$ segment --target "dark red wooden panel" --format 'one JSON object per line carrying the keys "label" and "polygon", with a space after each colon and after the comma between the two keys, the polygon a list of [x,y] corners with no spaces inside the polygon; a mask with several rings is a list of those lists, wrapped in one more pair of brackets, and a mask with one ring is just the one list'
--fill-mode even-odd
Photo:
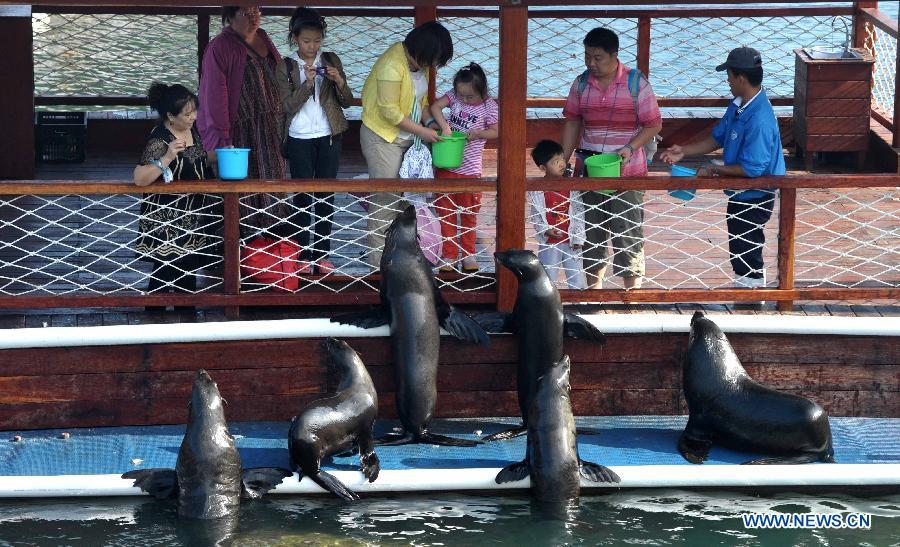
{"label": "dark red wooden panel", "polygon": [[869,96],[869,81],[850,81],[844,82],[824,81],[818,82],[809,82],[807,90],[807,99],[820,98],[865,98]]}

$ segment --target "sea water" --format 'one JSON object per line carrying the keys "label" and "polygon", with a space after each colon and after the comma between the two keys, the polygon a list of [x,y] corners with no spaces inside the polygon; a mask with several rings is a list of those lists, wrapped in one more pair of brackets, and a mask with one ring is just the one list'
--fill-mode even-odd
{"label": "sea water", "polygon": [[[583,496],[577,503],[561,508],[539,507],[524,496],[505,497],[451,493],[366,498],[351,504],[326,496],[295,497],[275,496],[257,502],[245,502],[235,520],[206,523],[177,518],[174,503],[143,498],[44,500],[8,500],[0,503],[0,545],[81,546],[206,545],[290,546],[397,545],[501,545],[530,546],[587,545],[806,546],[857,545],[880,546],[900,545],[900,495],[853,496],[837,493],[814,495],[787,493],[758,495],[730,492],[699,492],[679,490],[635,490],[602,495]],[[866,514],[872,516],[870,529],[747,529],[740,515],[750,513]]]}

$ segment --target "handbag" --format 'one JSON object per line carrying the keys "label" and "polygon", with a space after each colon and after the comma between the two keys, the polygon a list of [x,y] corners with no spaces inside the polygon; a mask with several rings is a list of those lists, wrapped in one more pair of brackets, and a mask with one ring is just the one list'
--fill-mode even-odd
{"label": "handbag", "polygon": [[240,267],[242,276],[256,283],[268,285],[274,289],[283,292],[289,292],[296,291],[300,285],[296,274],[299,268],[298,259],[301,252],[301,247],[291,239],[278,240],[264,236],[259,236],[240,248]]}
{"label": "handbag", "polygon": [[[431,153],[427,146],[423,144],[420,137],[416,136],[411,147],[405,152],[400,168],[399,177],[405,179],[433,179],[434,177],[432,158]],[[411,117],[418,124],[420,106],[418,100],[414,102]]]}
{"label": "handbag", "polygon": [[442,234],[439,220],[427,200],[427,194],[416,192],[404,192],[404,198],[416,209],[417,233],[420,247],[425,257],[432,265],[436,265],[441,255],[442,241]]}

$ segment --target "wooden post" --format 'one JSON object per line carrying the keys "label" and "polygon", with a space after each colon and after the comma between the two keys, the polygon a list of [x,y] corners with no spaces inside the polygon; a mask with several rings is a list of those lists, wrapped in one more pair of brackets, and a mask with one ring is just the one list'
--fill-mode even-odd
{"label": "wooden post", "polygon": [[637,68],[640,70],[649,78],[650,72],[650,55],[651,33],[651,21],[649,16],[641,16],[638,21],[637,56]]}
{"label": "wooden post", "polygon": [[209,14],[198,14],[197,19],[197,38],[198,56],[197,60],[198,88],[199,86],[199,81],[202,71],[202,62],[205,49],[209,42],[210,22],[210,18]]}
{"label": "wooden post", "polygon": [[[500,7],[500,41],[499,64],[500,68],[499,107],[498,179],[497,188],[497,251],[523,247],[525,243],[525,195],[526,101],[527,89],[528,9],[517,0],[503,0]],[[497,306],[500,311],[511,311],[515,301],[517,284],[514,276],[505,268],[497,267]]]}
{"label": "wooden post", "polygon": [[[430,6],[416,6],[414,9],[414,24],[416,27],[424,23],[437,20],[437,5]],[[432,70],[429,75],[428,90],[429,104],[435,100],[436,90],[436,71]],[[432,116],[423,114],[422,118],[423,122]]]}
{"label": "wooden post", "polygon": [[[779,289],[794,289],[794,282],[795,243],[796,231],[796,196],[797,190],[793,188],[782,188],[780,192],[779,224],[778,241],[778,255]],[[793,301],[777,301],[777,311],[790,311],[793,305]]]}
{"label": "wooden post", "polygon": [[[240,294],[240,230],[239,193],[227,193],[223,195],[224,203],[224,212],[223,216],[224,230],[223,253],[224,257],[224,294],[235,295]],[[226,306],[224,310],[227,318],[232,320],[239,318],[239,306]]]}
{"label": "wooden post", "polygon": [[27,5],[0,7],[0,51],[5,52],[0,58],[0,73],[5,75],[3,83],[0,87],[0,102],[3,106],[3,130],[0,135],[0,178],[23,179],[33,179],[35,174],[34,91],[33,50],[31,15],[31,8]]}
{"label": "wooden post", "polygon": [[[895,77],[895,94],[894,101],[893,124],[893,137],[892,146],[895,148],[900,148],[900,34],[894,39],[897,41],[896,48]],[[900,173],[900,165],[898,165],[898,173]]]}
{"label": "wooden post", "polygon": [[877,9],[878,1],[856,1],[854,4],[854,11],[852,29],[852,47],[857,48],[867,48],[874,52],[874,44],[865,43],[870,36],[874,39],[874,34],[872,25],[866,22],[862,14],[862,9],[867,8]]}

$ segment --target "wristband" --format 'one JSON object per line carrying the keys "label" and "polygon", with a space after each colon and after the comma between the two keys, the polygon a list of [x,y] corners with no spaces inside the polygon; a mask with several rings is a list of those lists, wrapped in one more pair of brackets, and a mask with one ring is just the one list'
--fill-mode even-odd
{"label": "wristband", "polygon": [[627,148],[633,156],[634,152],[634,148],[629,143],[623,146],[625,147],[622,148]]}
{"label": "wristband", "polygon": [[173,181],[173,175],[171,169],[163,164],[159,159],[150,160],[150,164],[154,165],[160,169],[162,173],[164,183],[167,184]]}

